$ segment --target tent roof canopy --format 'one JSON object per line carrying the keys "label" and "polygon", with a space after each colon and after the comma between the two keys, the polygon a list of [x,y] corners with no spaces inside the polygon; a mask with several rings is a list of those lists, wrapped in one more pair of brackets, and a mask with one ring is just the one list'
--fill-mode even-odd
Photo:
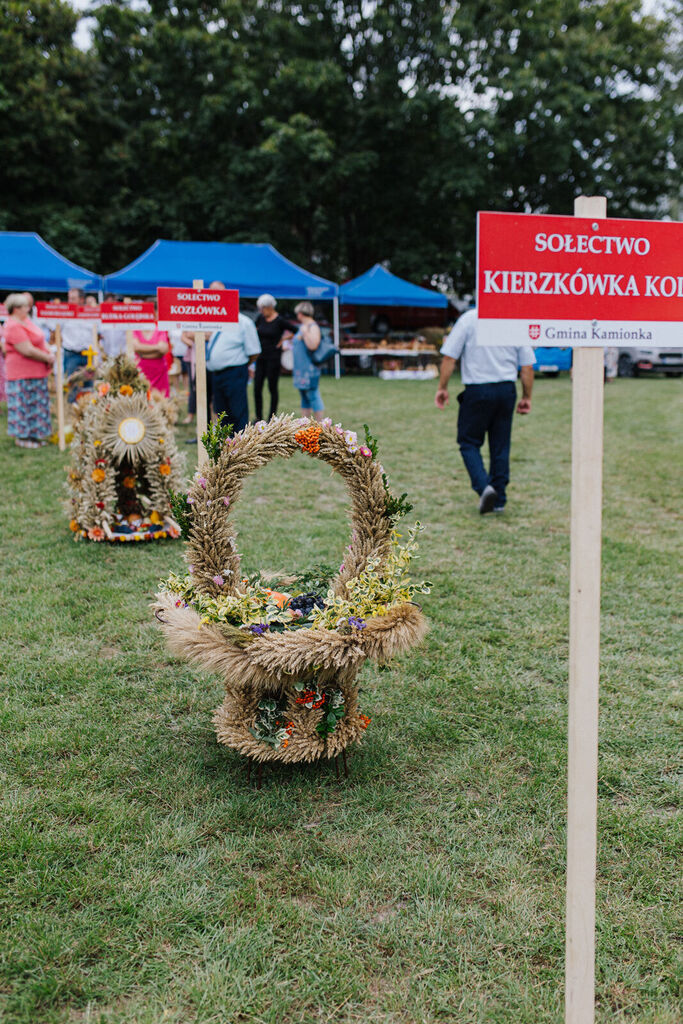
{"label": "tent roof canopy", "polygon": [[444,308],[448,305],[447,298],[439,292],[418,286],[391,273],[379,264],[375,265],[363,274],[340,287],[340,300],[342,304],[383,306],[414,306]]}
{"label": "tent roof canopy", "polygon": [[236,288],[243,297],[256,297],[265,292],[279,298],[331,299],[338,294],[338,286],[334,283],[304,270],[287,259],[269,244],[180,241],[159,239],[126,268],[104,277],[105,291],[132,294],[152,294],[158,286],[187,287],[196,279],[203,280],[205,285],[219,279],[229,288]]}
{"label": "tent roof canopy", "polygon": [[65,258],[52,248],[35,232],[0,232],[0,288],[63,292],[72,287],[77,287],[95,292],[101,288],[101,277]]}

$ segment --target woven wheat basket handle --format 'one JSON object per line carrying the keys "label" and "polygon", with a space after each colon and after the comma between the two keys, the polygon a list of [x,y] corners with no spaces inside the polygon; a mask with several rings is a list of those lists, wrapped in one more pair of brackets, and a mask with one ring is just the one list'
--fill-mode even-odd
{"label": "woven wheat basket handle", "polygon": [[196,475],[187,497],[193,509],[188,548],[188,563],[197,588],[211,597],[236,593],[242,580],[241,559],[237,548],[232,513],[247,477],[276,457],[288,458],[302,450],[330,465],[345,480],[351,501],[350,509],[352,528],[350,542],[344,553],[342,565],[332,584],[335,593],[342,595],[346,592],[346,582],[361,573],[371,558],[383,564],[390,550],[392,524],[387,512],[382,468],[372,456],[363,454],[363,448],[349,439],[349,433],[325,420],[322,424],[282,415],[264,423],[250,425],[234,437],[227,440],[217,461]]}

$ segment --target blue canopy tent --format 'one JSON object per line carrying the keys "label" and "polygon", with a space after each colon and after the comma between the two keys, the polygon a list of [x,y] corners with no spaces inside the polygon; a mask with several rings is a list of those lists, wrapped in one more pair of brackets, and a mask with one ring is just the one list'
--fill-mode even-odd
{"label": "blue canopy tent", "polygon": [[447,297],[439,292],[418,286],[391,273],[379,264],[375,265],[363,274],[341,286],[339,292],[341,304],[384,306],[414,306],[440,308],[445,308],[448,304]]}
{"label": "blue canopy tent", "polygon": [[138,295],[154,293],[158,286],[181,287],[190,285],[193,280],[200,279],[207,285],[214,280],[220,280],[229,288],[237,288],[242,296],[254,298],[266,291],[277,298],[308,298],[314,300],[334,300],[338,295],[338,286],[334,283],[304,270],[284,257],[270,244],[176,241],[159,239],[127,267],[115,273],[105,276],[105,291]]}
{"label": "blue canopy tent", "polygon": [[77,287],[87,291],[99,291],[103,284],[100,276],[68,260],[53,249],[35,232],[0,232],[0,288],[9,289],[55,292],[65,292],[71,287]]}
{"label": "blue canopy tent", "polygon": [[[189,286],[193,280],[203,280],[206,286],[213,280],[220,280],[229,288],[237,289],[241,296],[254,298],[267,291],[276,298],[301,298],[332,301],[335,345],[339,346],[339,288],[335,283],[311,273],[293,263],[268,243],[239,243],[158,240],[124,269],[104,277],[105,291],[130,294],[153,294],[158,286],[178,287]],[[335,375],[340,376],[339,355],[335,357]]]}

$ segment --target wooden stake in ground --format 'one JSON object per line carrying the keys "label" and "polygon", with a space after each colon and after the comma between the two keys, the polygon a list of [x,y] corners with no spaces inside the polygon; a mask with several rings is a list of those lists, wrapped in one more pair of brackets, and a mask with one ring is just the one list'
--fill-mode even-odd
{"label": "wooden stake in ground", "polygon": [[65,437],[65,417],[63,375],[61,326],[58,321],[55,327],[56,359],[55,357],[55,377],[56,399],[58,430],[58,446],[60,451],[65,451],[66,446]]}
{"label": "wooden stake in ground", "polygon": [[[604,355],[602,347],[578,347],[573,353],[571,538],[569,678],[567,870],[566,917],[565,1024],[593,1024],[595,981],[595,891],[597,836],[597,781],[600,633],[601,520],[602,498]],[[605,197],[579,197],[575,202],[574,216],[606,218]]]}
{"label": "wooden stake in ground", "polygon": [[126,354],[128,358],[134,361],[135,359],[134,345],[133,332],[132,330],[126,330]]}
{"label": "wooden stake in ground", "polygon": [[[204,332],[194,332],[195,369],[196,407],[196,421],[198,452],[198,465],[207,465],[208,457],[202,442],[202,436],[208,427],[207,418],[206,358]],[[203,281],[198,279],[193,281],[193,288],[198,289],[204,288]]]}

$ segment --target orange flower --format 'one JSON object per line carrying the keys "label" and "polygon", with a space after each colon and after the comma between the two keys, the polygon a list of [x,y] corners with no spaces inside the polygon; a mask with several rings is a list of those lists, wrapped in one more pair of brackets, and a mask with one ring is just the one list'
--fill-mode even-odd
{"label": "orange flower", "polygon": [[99,385],[97,390],[98,390],[99,395],[103,397],[107,395],[110,389],[110,384],[105,382]]}
{"label": "orange flower", "polygon": [[166,463],[162,463],[159,468],[160,473],[165,476],[170,475],[171,471],[171,466]]}
{"label": "orange flower", "polygon": [[127,396],[131,396],[133,393],[133,388],[129,385],[125,384],[120,387],[119,392],[122,395]]}
{"label": "orange flower", "polygon": [[158,440],[158,444],[163,445],[165,444],[165,439],[163,438],[159,438]]}
{"label": "orange flower", "polygon": [[303,451],[313,455],[320,451],[320,445],[321,427],[312,424],[311,426],[303,430],[298,431],[295,435],[295,439]]}
{"label": "orange flower", "polygon": [[125,476],[122,481],[123,486],[128,489],[134,489],[136,485],[136,478],[133,476]]}
{"label": "orange flower", "polygon": [[153,510],[149,518],[151,523],[155,525],[160,525],[163,521],[158,511]]}
{"label": "orange flower", "polygon": [[97,439],[93,441],[93,445],[96,447],[101,446],[102,443],[101,440]]}
{"label": "orange flower", "polygon": [[175,539],[180,536],[180,529],[174,526],[169,526],[167,531],[170,538]]}
{"label": "orange flower", "polygon": [[71,531],[74,532],[78,532],[79,528],[80,528],[78,522],[74,519],[73,518],[70,522],[69,526]]}
{"label": "orange flower", "polygon": [[93,480],[97,483],[103,482],[106,475],[104,470],[100,468],[97,468],[93,470],[91,475]]}
{"label": "orange flower", "polygon": [[359,717],[360,720],[364,729],[368,729],[367,728],[371,721],[371,718],[363,714],[360,714]]}
{"label": "orange flower", "polygon": [[91,528],[88,532],[88,536],[91,540],[99,542],[103,540],[105,536],[104,531],[99,527],[96,526]]}

